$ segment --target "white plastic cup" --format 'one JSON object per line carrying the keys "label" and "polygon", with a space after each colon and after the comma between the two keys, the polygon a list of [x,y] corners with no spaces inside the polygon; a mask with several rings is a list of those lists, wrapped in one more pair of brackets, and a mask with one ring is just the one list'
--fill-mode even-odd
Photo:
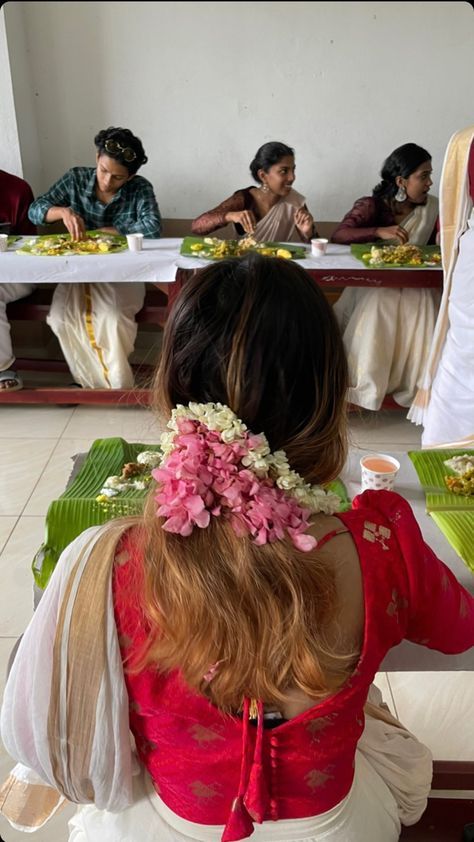
{"label": "white plastic cup", "polygon": [[6,252],[8,247],[8,235],[6,234],[0,234],[0,253],[2,252]]}
{"label": "white plastic cup", "polygon": [[137,252],[142,250],[143,242],[143,235],[144,234],[140,233],[127,234],[127,241],[129,250],[132,251]]}
{"label": "white plastic cup", "polygon": [[361,490],[392,490],[394,486],[396,476],[400,468],[400,463],[394,458],[388,455],[379,453],[367,453],[360,459],[361,473]]}
{"label": "white plastic cup", "polygon": [[318,257],[323,256],[326,252],[328,244],[328,239],[322,238],[316,238],[311,240],[311,252],[313,256]]}

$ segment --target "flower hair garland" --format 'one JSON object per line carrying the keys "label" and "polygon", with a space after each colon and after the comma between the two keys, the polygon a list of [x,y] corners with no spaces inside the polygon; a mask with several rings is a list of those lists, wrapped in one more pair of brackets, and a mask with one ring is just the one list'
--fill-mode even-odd
{"label": "flower hair garland", "polygon": [[281,450],[271,453],[265,434],[252,434],[230,408],[219,403],[201,404],[192,402],[187,406],[178,405],[173,411],[168,426],[172,431],[161,436],[163,455],[162,464],[151,472],[158,485],[156,496],[157,515],[164,518],[164,530],[186,536],[190,535],[195,527],[204,528],[209,525],[211,517],[226,516],[239,537],[249,533],[256,544],[261,545],[283,539],[287,534],[299,551],[309,551],[317,545],[316,538],[306,534],[311,514],[317,512],[332,514],[339,511],[341,500],[336,494],[305,482],[301,476],[290,468],[285,452]]}

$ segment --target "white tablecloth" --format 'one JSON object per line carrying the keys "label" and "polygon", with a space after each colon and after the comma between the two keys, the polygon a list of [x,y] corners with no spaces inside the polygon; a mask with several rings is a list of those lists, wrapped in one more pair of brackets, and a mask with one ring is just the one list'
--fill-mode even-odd
{"label": "white tablecloth", "polygon": [[[348,271],[353,270],[367,270],[363,263],[352,254],[349,246],[328,243],[326,254],[321,257],[314,257],[311,253],[311,246],[299,243],[297,245],[306,249],[307,255],[304,259],[295,261],[306,269],[324,270],[339,269]],[[192,269],[200,268],[210,262],[202,259],[179,256],[178,261],[179,268]],[[413,272],[413,268],[409,267],[401,267],[399,271]],[[378,271],[394,272],[389,267],[383,270],[379,267]],[[295,246],[295,243],[289,243],[290,246]]]}
{"label": "white tablecloth", "polygon": [[144,239],[143,250],[139,252],[124,251],[112,254],[96,255],[53,256],[19,255],[15,252],[22,244],[33,239],[29,237],[11,245],[7,251],[0,254],[0,283],[54,283],[109,282],[119,283],[130,282],[172,283],[175,278],[180,247],[182,242],[182,238],[164,239]]}
{"label": "white tablecloth", "polygon": [[[474,576],[460,558],[431,518],[426,512],[425,496],[412,463],[407,454],[386,450],[387,454],[394,456],[401,464],[394,490],[401,494],[411,505],[425,540],[437,555],[452,571],[466,589],[474,594]],[[390,651],[380,667],[382,671],[474,670],[474,649],[458,655],[446,655],[416,644],[405,641]],[[351,449],[342,477],[351,499],[360,492],[360,459],[368,450]]]}
{"label": "white tablecloth", "polygon": [[[179,252],[183,239],[179,238],[144,240],[142,252],[124,252],[102,255],[79,255],[70,257],[17,255],[15,250],[32,237],[28,237],[10,246],[6,253],[0,253],[0,283],[35,283],[126,282],[153,282],[170,283],[174,281],[177,268],[198,269],[208,264],[208,260],[180,256]],[[330,271],[334,269],[344,270],[350,273],[356,270],[359,275],[365,270],[365,280],[377,286],[381,285],[380,272],[393,270],[369,270],[350,253],[350,246],[329,244],[327,252],[322,258],[313,257],[307,245],[307,257],[297,262],[306,269]],[[409,267],[398,271],[414,272]],[[325,280],[332,280],[329,275]]]}

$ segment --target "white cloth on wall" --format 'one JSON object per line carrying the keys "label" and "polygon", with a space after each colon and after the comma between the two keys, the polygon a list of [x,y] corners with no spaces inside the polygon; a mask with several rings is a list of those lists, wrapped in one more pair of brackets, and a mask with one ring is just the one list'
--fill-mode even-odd
{"label": "white cloth on wall", "polygon": [[[349,367],[349,380],[348,401],[369,410],[379,409],[386,394],[392,394],[399,405],[409,406],[414,396],[425,367],[431,344],[440,298],[439,290],[425,289],[381,289],[367,290],[347,287],[333,308],[342,331]],[[438,210],[438,200],[429,195],[427,204],[416,208],[401,224],[409,234],[409,243],[417,245],[426,245],[435,226]]]}
{"label": "white cloth on wall", "polygon": [[137,331],[135,316],[144,304],[145,286],[141,283],[85,283],[81,284],[59,284],[55,290],[47,322],[59,340],[62,350],[75,381],[86,388],[99,388],[128,389],[134,386],[134,377],[128,359],[133,350]]}
{"label": "white cloth on wall", "polygon": [[7,370],[12,364],[15,358],[13,353],[10,330],[10,325],[6,313],[6,304],[22,298],[30,294],[34,288],[34,285],[23,283],[16,284],[0,284],[0,372]]}

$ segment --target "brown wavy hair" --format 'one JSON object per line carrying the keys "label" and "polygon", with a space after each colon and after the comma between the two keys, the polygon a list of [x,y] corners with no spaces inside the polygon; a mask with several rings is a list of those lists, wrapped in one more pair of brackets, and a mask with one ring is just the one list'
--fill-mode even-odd
{"label": "brown wavy hair", "polygon": [[[338,604],[332,568],[319,552],[300,553],[286,540],[258,547],[248,538],[237,537],[226,519],[212,518],[210,526],[185,537],[164,531],[151,493],[145,513],[146,530],[144,608],[152,631],[139,666],[152,662],[164,670],[179,668],[188,684],[208,696],[222,709],[237,710],[245,696],[279,704],[289,688],[298,687],[315,699],[340,686],[348,671],[348,659],[330,646],[327,633]],[[293,262],[250,254],[243,259],[218,262],[201,270],[184,286],[165,328],[161,361],[155,384],[156,407],[167,415],[177,403],[220,401],[230,407],[254,433],[265,432],[272,450],[285,449],[291,466],[309,482],[325,483],[337,476],[346,458],[346,411],[347,365],[340,333],[333,312],[321,291],[302,268]],[[211,665],[220,664],[210,685],[203,679]]]}

